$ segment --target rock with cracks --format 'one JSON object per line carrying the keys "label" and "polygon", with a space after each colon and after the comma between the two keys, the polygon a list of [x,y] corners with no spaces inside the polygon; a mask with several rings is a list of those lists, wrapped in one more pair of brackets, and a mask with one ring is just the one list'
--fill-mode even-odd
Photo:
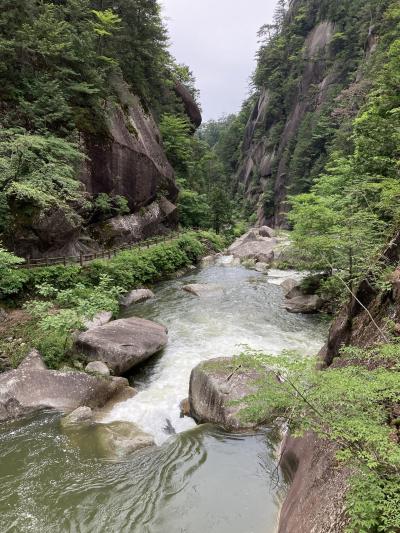
{"label": "rock with cracks", "polygon": [[[221,426],[230,431],[234,430],[249,429],[256,427],[260,421],[250,423],[243,420],[239,413],[244,406],[240,401],[249,395],[257,392],[257,382],[261,375],[255,369],[244,369],[230,358],[218,358],[200,364],[192,370],[190,379],[189,398],[190,414],[199,423],[210,422]],[[238,404],[231,404],[239,400]]]}
{"label": "rock with cracks", "polygon": [[75,344],[77,351],[84,355],[88,361],[102,361],[117,375],[123,374],[161,350],[168,343],[167,330],[164,326],[151,321],[135,317],[114,321],[104,326],[80,334]]}
{"label": "rock with cracks", "polygon": [[42,359],[37,351],[33,350],[16,370],[11,370],[0,375],[0,421],[10,420],[47,408],[53,409],[63,412],[70,412],[80,407],[84,406],[92,408],[104,406],[112,397],[128,385],[127,379],[119,378],[106,378],[97,377],[81,372],[61,372],[47,369]]}

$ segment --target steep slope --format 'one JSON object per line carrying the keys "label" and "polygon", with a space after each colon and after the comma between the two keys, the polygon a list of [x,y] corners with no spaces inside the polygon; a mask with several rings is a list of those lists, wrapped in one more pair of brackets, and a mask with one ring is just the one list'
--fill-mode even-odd
{"label": "steep slope", "polygon": [[[277,10],[276,25],[263,27],[261,32],[264,42],[259,52],[257,69],[253,79],[258,96],[246,128],[242,149],[242,159],[236,174],[236,186],[257,213],[259,222],[279,226],[286,225],[285,214],[288,209],[287,196],[308,190],[314,179],[323,169],[328,148],[343,119],[334,112],[340,107],[349,107],[348,112],[354,112],[362,103],[365,90],[363,86],[363,68],[367,59],[375,49],[380,22],[385,2],[370,0],[366,2],[343,0],[336,2],[305,0],[293,0],[287,12]],[[351,86],[351,94],[346,93]]]}

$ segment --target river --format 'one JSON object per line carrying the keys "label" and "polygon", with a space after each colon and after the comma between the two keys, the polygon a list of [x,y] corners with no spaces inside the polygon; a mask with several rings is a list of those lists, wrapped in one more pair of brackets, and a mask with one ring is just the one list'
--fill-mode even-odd
{"label": "river", "polygon": [[[227,433],[210,425],[196,426],[192,420],[179,418],[179,402],[187,396],[190,371],[196,364],[208,358],[237,354],[245,344],[274,354],[286,349],[297,349],[306,355],[313,355],[321,345],[326,334],[326,325],[317,317],[288,314],[282,307],[283,297],[279,282],[294,273],[272,271],[267,275],[229,264],[229,258],[221,258],[218,264],[196,270],[181,278],[160,283],[155,289],[156,298],[128,309],[124,315],[135,315],[161,322],[169,328],[169,343],[166,349],[132,377],[139,392],[135,397],[116,405],[103,421],[131,421],[153,436],[159,446],[140,451],[118,460],[103,456],[96,447],[93,429],[81,430],[79,435],[62,432],[59,414],[47,413],[0,427],[1,484],[0,501],[0,532],[49,532],[220,533],[275,533],[280,490],[270,475],[274,470],[274,453],[268,430],[249,435]],[[223,295],[200,299],[181,290],[186,283],[213,283],[223,288]],[[178,434],[170,436],[164,430],[167,418]]]}

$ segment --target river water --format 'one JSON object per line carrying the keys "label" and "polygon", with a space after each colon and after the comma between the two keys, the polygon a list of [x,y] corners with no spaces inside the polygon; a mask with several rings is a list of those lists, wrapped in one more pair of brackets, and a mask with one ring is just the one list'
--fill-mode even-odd
{"label": "river water", "polygon": [[[275,533],[280,490],[270,478],[274,468],[274,453],[268,431],[250,435],[229,434],[210,425],[196,427],[193,421],[179,416],[179,402],[187,396],[190,371],[199,362],[213,357],[234,355],[246,345],[273,353],[292,348],[311,355],[320,349],[327,327],[316,317],[289,314],[282,308],[283,294],[278,282],[294,273],[271,271],[269,276],[228,264],[229,259],[223,257],[218,264],[197,270],[181,278],[162,283],[155,288],[156,298],[128,309],[125,315],[136,315],[163,323],[169,328],[169,343],[165,351],[142,368],[133,378],[139,393],[133,398],[114,407],[103,422],[124,421],[132,422],[153,435],[159,447],[144,450],[118,460],[103,455],[96,445],[94,430],[89,428],[73,434],[62,431],[59,414],[47,413],[0,427],[0,532],[41,532],[230,533]],[[181,290],[186,283],[213,283],[224,289],[222,294],[200,299]],[[164,431],[167,418],[178,434],[170,436]]]}

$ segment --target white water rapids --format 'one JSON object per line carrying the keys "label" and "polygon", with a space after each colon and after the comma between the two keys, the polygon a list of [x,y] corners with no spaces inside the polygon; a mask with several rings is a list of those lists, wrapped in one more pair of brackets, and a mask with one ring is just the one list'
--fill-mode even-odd
{"label": "white water rapids", "polygon": [[[272,270],[266,275],[238,266],[231,266],[229,257],[221,257],[217,264],[197,270],[181,278],[160,284],[155,290],[156,298],[142,304],[132,306],[125,315],[147,318],[166,325],[169,331],[169,343],[164,351],[146,364],[141,373],[135,377],[134,384],[140,391],[135,397],[116,405],[103,421],[128,421],[134,423],[146,432],[153,435],[158,445],[169,437],[164,429],[168,418],[177,433],[195,427],[194,422],[188,418],[180,418],[179,402],[188,396],[188,389],[191,370],[202,361],[215,357],[235,355],[245,345],[274,354],[286,349],[296,350],[307,355],[316,354],[323,342],[325,327],[317,317],[288,314],[283,307],[283,293],[279,284],[286,278],[302,278],[299,272]],[[223,288],[223,295],[198,298],[181,290],[187,283],[216,284]]]}

